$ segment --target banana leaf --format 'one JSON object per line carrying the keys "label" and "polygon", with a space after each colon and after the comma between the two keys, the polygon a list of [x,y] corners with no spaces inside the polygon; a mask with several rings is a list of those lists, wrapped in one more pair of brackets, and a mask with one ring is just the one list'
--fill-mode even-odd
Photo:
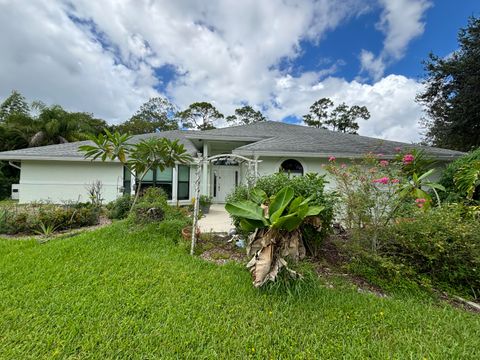
{"label": "banana leaf", "polygon": [[250,195],[250,199],[255,203],[259,205],[263,204],[267,199],[267,194],[262,189],[258,188],[255,188],[251,190]]}
{"label": "banana leaf", "polygon": [[289,204],[292,200],[294,196],[294,190],[290,187],[285,187],[280,190],[275,196],[269,207],[269,213],[270,221],[273,223],[280,217],[285,209]]}
{"label": "banana leaf", "polygon": [[225,204],[225,208],[231,215],[240,217],[242,218],[261,221],[263,224],[268,225],[268,221],[264,217],[263,213],[263,209],[258,205],[251,201],[245,200],[246,201],[241,201],[229,203]]}

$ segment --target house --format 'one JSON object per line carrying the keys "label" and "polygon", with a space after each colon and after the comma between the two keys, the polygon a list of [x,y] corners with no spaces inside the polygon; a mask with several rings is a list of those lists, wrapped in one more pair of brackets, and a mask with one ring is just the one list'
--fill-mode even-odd
{"label": "house", "polygon": [[[193,156],[212,159],[202,162],[200,175],[201,194],[212,196],[214,202],[222,203],[235,186],[246,181],[248,177],[256,174],[260,176],[275,173],[282,169],[292,174],[304,174],[309,172],[324,173],[322,167],[332,155],[346,163],[350,160],[363,157],[367,152],[380,153],[387,159],[394,157],[400,147],[406,150],[415,148],[422,149],[431,157],[438,161],[440,167],[464,154],[457,151],[402,143],[278,122],[267,121],[252,124],[202,131],[189,131],[179,130],[133,136],[133,142],[152,136],[179,140]],[[77,148],[89,141],[78,142],[1,152],[0,159],[9,161],[11,165],[21,168],[19,185],[16,185],[20,203],[45,200],[54,202],[77,201],[88,201],[87,186],[97,180],[103,184],[103,197],[106,202],[111,201],[126,192],[134,192],[135,179],[116,161],[104,162],[87,160]],[[194,193],[195,171],[196,165],[179,165],[164,171],[151,171],[144,179],[144,186],[158,186],[164,189],[173,203],[183,204],[190,203]]]}

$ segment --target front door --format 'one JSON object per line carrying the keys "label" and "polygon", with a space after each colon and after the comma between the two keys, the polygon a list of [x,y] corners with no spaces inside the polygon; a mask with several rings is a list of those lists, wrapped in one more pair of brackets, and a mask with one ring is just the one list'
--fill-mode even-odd
{"label": "front door", "polygon": [[239,166],[220,165],[216,165],[211,169],[213,170],[212,177],[212,191],[213,201],[216,203],[225,203],[226,196],[232,192],[234,188],[238,185],[239,177]]}

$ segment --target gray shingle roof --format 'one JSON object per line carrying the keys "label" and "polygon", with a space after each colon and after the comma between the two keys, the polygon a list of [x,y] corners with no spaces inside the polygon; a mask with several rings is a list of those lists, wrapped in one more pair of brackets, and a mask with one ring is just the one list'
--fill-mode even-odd
{"label": "gray shingle roof", "polygon": [[[16,150],[0,152],[0,159],[11,160],[37,159],[76,160],[83,160],[84,158],[83,154],[78,149],[80,145],[92,144],[91,140],[69,143],[44,146],[27,148]],[[179,139],[179,142],[184,145],[188,153],[195,154],[197,151],[191,140],[184,137],[189,132],[178,130],[157,133],[137,135],[132,137],[131,143],[136,143],[143,139],[151,137],[164,137],[172,140]]]}
{"label": "gray shingle roof", "polygon": [[[191,139],[206,139],[232,141],[237,140],[245,140],[251,143],[237,148],[233,152],[244,155],[284,156],[288,154],[300,156],[316,156],[359,157],[369,152],[384,154],[386,157],[396,155],[397,148],[408,149],[416,148],[424,149],[427,154],[438,159],[453,159],[464,154],[462,152],[385,140],[363,136],[347,134],[302,126],[270,121],[253,124],[202,131],[191,131],[177,130],[158,133],[138,135],[133,137],[133,143],[152,136],[179,139],[189,153],[194,154],[197,150]],[[84,155],[78,152],[78,146],[89,143],[88,141],[46,146],[10,151],[0,153],[0,159],[20,160],[25,159],[57,159],[82,160]]]}
{"label": "gray shingle roof", "polygon": [[227,140],[231,138],[255,138],[259,140],[238,148],[233,152],[245,155],[267,155],[293,153],[309,155],[338,156],[352,157],[361,156],[369,152],[381,153],[387,156],[394,156],[397,152],[397,148],[406,149],[424,149],[430,156],[441,159],[449,159],[461,156],[465,153],[450,150],[411,144],[337,132],[303,126],[270,121],[247,125],[203,131],[186,136],[205,139],[223,137]]}

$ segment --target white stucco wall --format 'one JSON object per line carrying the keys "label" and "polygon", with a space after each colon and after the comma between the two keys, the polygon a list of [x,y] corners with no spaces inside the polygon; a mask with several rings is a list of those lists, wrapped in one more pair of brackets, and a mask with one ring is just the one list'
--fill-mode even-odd
{"label": "white stucco wall", "polygon": [[[335,189],[335,183],[333,179],[322,166],[322,164],[328,164],[328,159],[314,158],[288,157],[264,157],[259,159],[263,161],[258,165],[258,171],[260,176],[269,175],[278,172],[282,162],[288,159],[294,159],[300,162],[303,166],[304,174],[313,172],[318,174],[327,175],[327,180],[330,182],[326,185],[326,189],[331,190]],[[342,162],[348,163],[348,161],[338,160]]]}
{"label": "white stucco wall", "polygon": [[122,165],[118,163],[79,161],[22,161],[19,188],[19,203],[27,203],[35,201],[48,201],[56,203],[61,203],[67,201],[76,201],[85,202],[89,201],[87,189],[88,185],[97,180],[101,181],[103,185],[102,197],[104,198],[104,202],[109,202],[121,195],[121,189],[123,185],[123,170]]}
{"label": "white stucco wall", "polygon": [[[279,169],[282,162],[288,159],[294,159],[298,161],[302,164],[304,170],[304,174],[312,172],[325,175],[328,182],[325,186],[326,190],[335,190],[336,184],[335,179],[321,166],[328,164],[328,159],[324,158],[313,158],[291,157],[264,157],[259,159],[263,161],[259,165],[259,176],[269,175],[278,172]],[[430,177],[430,181],[438,181],[448,162],[438,161],[435,165],[435,172]],[[353,162],[349,159],[342,159],[338,158],[335,163],[340,164],[344,163],[348,166]]]}

